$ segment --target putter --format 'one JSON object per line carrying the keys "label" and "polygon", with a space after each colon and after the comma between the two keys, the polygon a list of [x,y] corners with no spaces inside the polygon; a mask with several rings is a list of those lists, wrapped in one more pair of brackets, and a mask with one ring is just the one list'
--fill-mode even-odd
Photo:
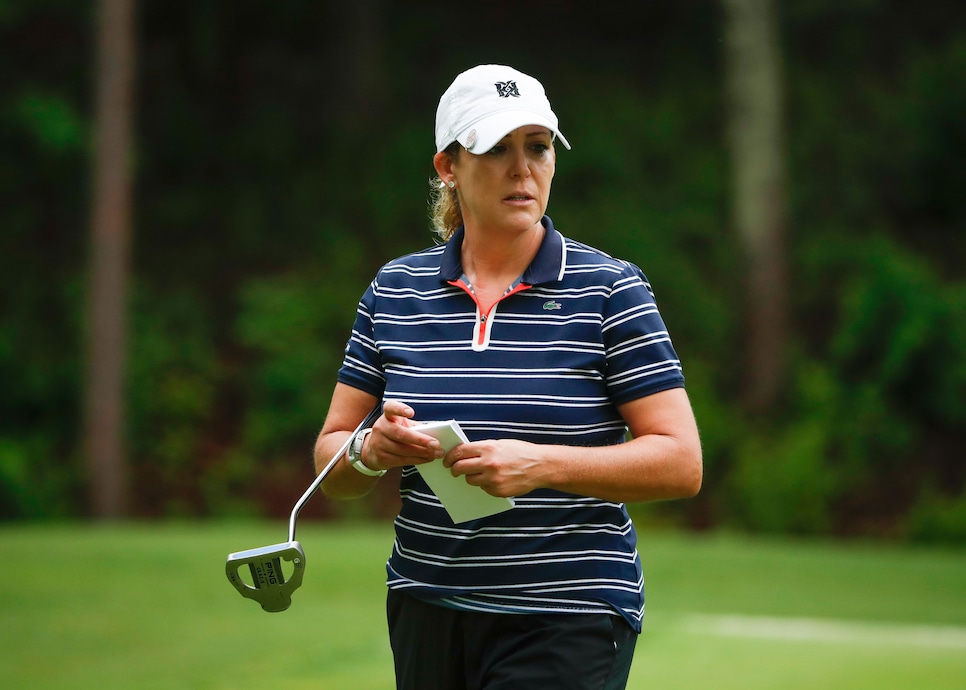
{"label": "putter", "polygon": [[[225,571],[229,580],[242,596],[257,601],[265,612],[279,612],[290,608],[292,593],[301,585],[305,566],[305,556],[303,548],[295,538],[296,519],[303,505],[312,497],[328,474],[346,451],[353,438],[359,431],[372,425],[382,412],[379,404],[368,415],[318,475],[294,506],[289,521],[288,542],[281,543],[228,554]],[[249,568],[254,586],[244,581],[237,571],[246,564]],[[293,570],[288,580],[282,569],[282,560],[291,563]]]}

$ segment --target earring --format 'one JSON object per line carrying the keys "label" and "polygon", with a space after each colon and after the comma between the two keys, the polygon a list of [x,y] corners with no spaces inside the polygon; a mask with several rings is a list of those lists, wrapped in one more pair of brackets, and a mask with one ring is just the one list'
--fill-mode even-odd
{"label": "earring", "polygon": [[447,185],[450,189],[454,189],[456,186],[456,181],[451,179],[447,184]]}

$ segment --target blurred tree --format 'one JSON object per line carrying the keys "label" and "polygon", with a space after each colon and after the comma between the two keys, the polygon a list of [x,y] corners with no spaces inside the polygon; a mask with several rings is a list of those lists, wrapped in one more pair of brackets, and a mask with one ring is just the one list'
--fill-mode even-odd
{"label": "blurred tree", "polygon": [[332,8],[332,19],[329,26],[330,48],[330,101],[337,127],[357,136],[363,134],[386,105],[386,66],[384,62],[385,44],[383,17],[385,13],[384,0],[357,0],[351,3],[336,3]]}
{"label": "blurred tree", "polygon": [[124,453],[124,381],[126,338],[126,310],[132,197],[131,188],[132,91],[134,52],[134,0],[100,0],[97,26],[96,121],[91,229],[88,299],[88,342],[86,372],[84,447],[88,470],[91,510],[97,518],[118,518],[126,511],[127,474]]}
{"label": "blurred tree", "polygon": [[751,412],[762,412],[772,408],[781,396],[785,375],[785,357],[788,335],[788,260],[786,254],[786,224],[787,214],[783,123],[781,62],[777,18],[773,0],[725,0],[725,58],[728,100],[726,117],[733,172],[732,222],[738,233],[744,253],[745,297],[745,400]]}

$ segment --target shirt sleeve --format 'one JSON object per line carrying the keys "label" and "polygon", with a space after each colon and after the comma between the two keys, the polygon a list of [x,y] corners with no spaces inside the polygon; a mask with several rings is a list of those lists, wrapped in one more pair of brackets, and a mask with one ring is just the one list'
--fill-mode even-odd
{"label": "shirt sleeve", "polygon": [[606,305],[602,328],[606,353],[606,379],[611,400],[617,405],[673,388],[684,386],[683,371],[665,324],[659,312],[653,293],[645,275],[637,266],[627,263],[625,269],[613,286]]}
{"label": "shirt sleeve", "polygon": [[376,281],[372,282],[359,302],[355,320],[350,337],[346,345],[344,359],[338,374],[338,381],[371,394],[381,399],[385,390],[386,380],[382,359],[375,340],[373,315],[375,311],[376,291]]}

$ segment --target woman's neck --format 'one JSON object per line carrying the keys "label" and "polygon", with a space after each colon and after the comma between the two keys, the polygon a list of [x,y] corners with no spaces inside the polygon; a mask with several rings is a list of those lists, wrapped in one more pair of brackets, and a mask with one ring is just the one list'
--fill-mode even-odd
{"label": "woman's neck", "polygon": [[466,229],[461,250],[462,267],[464,272],[474,285],[486,285],[496,282],[503,283],[500,288],[505,289],[524,272],[538,252],[544,238],[545,230],[542,224],[538,222],[527,231],[510,236],[494,237],[490,234]]}

